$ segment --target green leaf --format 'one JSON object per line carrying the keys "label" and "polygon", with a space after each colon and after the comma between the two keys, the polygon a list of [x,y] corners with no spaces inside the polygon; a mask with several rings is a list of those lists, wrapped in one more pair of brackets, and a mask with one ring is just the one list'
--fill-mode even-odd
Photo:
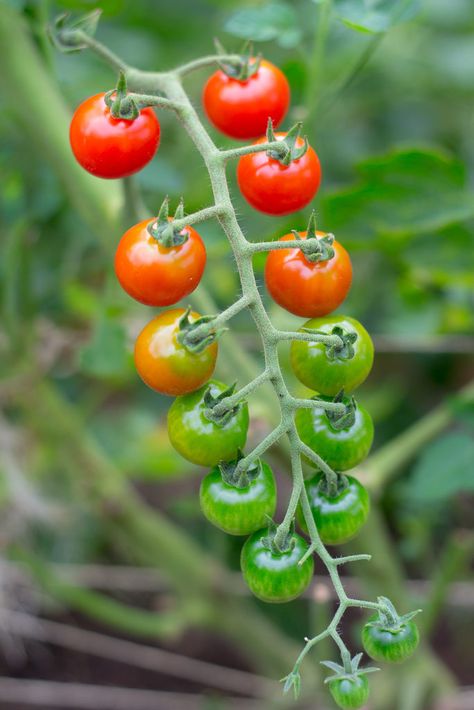
{"label": "green leaf", "polygon": [[407,487],[407,492],[410,497],[427,503],[442,502],[459,493],[474,491],[473,463],[474,459],[474,437],[464,432],[450,432],[439,438],[425,449],[414,468],[412,475]]}
{"label": "green leaf", "polygon": [[224,24],[225,31],[232,35],[237,37],[260,42],[276,40],[279,45],[285,47],[295,47],[301,39],[301,29],[298,22],[297,14],[294,8],[284,2],[271,2],[258,7],[249,7],[238,10],[231,15]]}
{"label": "green leaf", "polygon": [[[345,238],[350,246],[351,241],[371,241],[378,237],[389,237],[393,240],[441,229],[474,217],[474,194],[467,190],[464,166],[459,161],[443,152],[433,149],[406,148],[401,150],[395,150],[383,156],[368,159],[358,164],[359,181],[353,186],[328,195],[322,200],[321,221],[335,234],[337,239]],[[383,248],[385,238],[379,242]]]}
{"label": "green leaf", "polygon": [[98,319],[91,342],[80,351],[80,366],[85,373],[98,377],[123,377],[128,370],[129,356],[126,345],[126,335],[123,325],[119,322],[103,314]]}
{"label": "green leaf", "polygon": [[335,7],[336,12],[342,22],[352,29],[360,32],[373,34],[386,32],[394,26],[412,19],[418,12],[420,8],[420,0],[336,0]]}

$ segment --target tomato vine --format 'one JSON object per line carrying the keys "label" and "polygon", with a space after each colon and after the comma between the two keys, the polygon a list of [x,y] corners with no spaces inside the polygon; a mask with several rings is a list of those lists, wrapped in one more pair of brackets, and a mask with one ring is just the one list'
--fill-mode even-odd
{"label": "tomato vine", "polygon": [[[369,415],[341,392],[334,397],[296,398],[289,391],[279,365],[278,345],[286,340],[307,354],[316,346],[320,350],[312,355],[320,360],[322,350],[329,361],[337,361],[337,375],[359,385],[370,369],[372,353],[369,346],[362,374],[342,373],[345,361],[354,357],[354,339],[337,324],[325,329],[307,327],[295,332],[281,331],[272,325],[257,287],[252,260],[254,253],[267,251],[276,256],[283,249],[294,251],[307,270],[334,258],[334,237],[316,232],[313,216],[306,232],[286,236],[283,241],[250,243],[241,230],[229,193],[225,167],[230,160],[240,160],[239,178],[245,198],[257,208],[274,214],[284,214],[301,208],[312,199],[321,182],[318,157],[301,136],[299,123],[286,133],[275,134],[270,120],[266,137],[250,145],[221,151],[210,138],[183,86],[183,78],[201,67],[238,66],[243,60],[240,55],[222,54],[201,58],[165,73],[144,71],[128,66],[79,24],[71,28],[62,24],[52,31],[57,45],[68,51],[89,47],[121,75],[116,88],[101,97],[100,113],[106,112],[111,123],[138,120],[141,111],[157,107],[174,111],[204,161],[211,183],[215,203],[185,217],[181,206],[171,221],[164,202],[165,216],[139,226],[141,243],[154,238],[166,249],[177,248],[189,237],[191,226],[210,219],[217,219],[230,244],[239,273],[242,296],[219,315],[201,317],[181,311],[169,311],[156,318],[141,335],[146,355],[156,369],[157,354],[150,345],[164,316],[164,326],[168,328],[169,313],[178,343],[174,375],[177,385],[168,389],[154,379],[150,385],[159,391],[179,395],[170,409],[170,435],[174,444],[187,458],[201,464],[213,466],[224,460],[229,483],[238,491],[246,477],[248,487],[263,465],[259,458],[272,446],[286,435],[290,448],[293,488],[283,521],[255,531],[227,516],[229,511],[223,507],[218,525],[229,532],[254,532],[243,547],[243,573],[255,595],[269,601],[286,601],[297,596],[312,578],[313,553],[324,563],[337,595],[339,605],[327,628],[306,642],[285,682],[285,689],[299,693],[301,663],[311,649],[325,638],[331,637],[340,651],[341,665],[324,662],[336,674],[327,679],[332,695],[341,707],[360,707],[369,694],[366,674],[376,669],[359,667],[361,653],[353,658],[338,628],[345,611],[353,606],[375,612],[365,631],[364,643],[367,649],[373,636],[380,645],[387,634],[391,638],[409,628],[411,648],[372,649],[372,657],[396,660],[414,650],[417,640],[411,613],[400,617],[389,600],[380,596],[376,602],[348,597],[342,583],[338,568],[347,563],[370,559],[369,555],[332,556],[325,547],[315,518],[315,500],[335,501],[351,483],[339,471],[354,467],[367,453],[372,437],[371,424],[360,423],[361,413],[370,420]],[[261,373],[237,392],[214,380],[197,390],[211,376],[217,349],[216,341],[228,321],[244,309],[249,312],[261,337],[265,366]],[[248,455],[241,454],[248,424],[246,397],[265,383],[271,383],[280,405],[281,421]],[[334,456],[335,471],[321,454],[321,431],[313,438],[310,425],[317,415],[331,424],[335,432],[363,426],[361,451],[348,451],[347,464],[337,466],[337,451]],[[200,447],[184,436],[177,418],[194,407],[215,427],[227,428],[221,436],[222,453],[213,451],[202,442]],[[179,391],[181,356],[195,362],[212,346],[211,362],[204,362],[205,375]],[[277,570],[271,558],[277,552],[287,592],[261,585],[255,556],[263,550],[270,577]],[[281,165],[292,168],[285,177],[290,199],[287,205],[271,205],[272,182]],[[271,169],[261,204],[246,192],[256,165]],[[307,459],[319,469],[318,489],[311,497],[303,476],[302,459]],[[301,315],[326,315],[343,300],[350,284],[351,270],[349,261],[343,290],[326,310]],[[90,169],[105,178],[127,175],[136,170],[108,170],[101,155],[101,171]],[[310,542],[309,546],[293,531],[296,514],[302,517]],[[305,179],[305,195],[298,190],[299,171],[311,164]],[[271,489],[266,501],[270,513],[274,508],[274,495]],[[212,471],[212,485],[223,487],[217,471]],[[360,696],[347,700],[354,687]],[[151,381],[136,361],[142,378]],[[347,539],[356,531],[348,530],[341,536]],[[367,515],[368,503],[364,502],[363,516]],[[341,447],[334,436],[331,445]],[[200,427],[193,413],[193,426]],[[235,459],[229,470],[228,458]],[[87,162],[77,157],[87,170]],[[363,523],[356,518],[354,528]],[[138,300],[150,302],[141,294]],[[211,494],[202,488],[203,497]]]}

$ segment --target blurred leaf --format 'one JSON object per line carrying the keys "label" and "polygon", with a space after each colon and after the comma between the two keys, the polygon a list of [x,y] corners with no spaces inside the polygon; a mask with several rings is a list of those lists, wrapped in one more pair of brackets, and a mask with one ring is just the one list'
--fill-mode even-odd
{"label": "blurred leaf", "polygon": [[348,240],[360,240],[369,241],[379,236],[399,238],[440,229],[474,217],[474,195],[465,188],[465,169],[458,160],[438,150],[407,148],[393,151],[383,156],[366,160],[356,166],[361,179],[353,186],[328,195],[323,199],[321,208],[322,220],[338,237],[342,236]]}
{"label": "blurred leaf", "polygon": [[122,377],[128,369],[129,355],[127,350],[125,329],[121,323],[103,315],[98,319],[91,342],[80,351],[80,366],[85,373],[98,377]]}
{"label": "blurred leaf", "polygon": [[474,437],[462,432],[450,432],[439,438],[425,449],[414,468],[411,478],[407,486],[406,492],[409,497],[428,503],[441,502],[461,492],[469,492],[474,491],[474,478],[472,474],[474,457]]}
{"label": "blurred leaf", "polygon": [[460,394],[459,396],[455,397],[448,401],[448,403],[455,418],[467,426],[474,431],[474,398],[467,398]]}
{"label": "blurred leaf", "polygon": [[299,26],[297,14],[294,8],[282,2],[273,2],[257,7],[251,7],[238,10],[231,15],[225,23],[224,28],[226,32],[237,37],[262,42],[276,40],[279,45],[285,47],[295,47],[301,39],[301,30]]}
{"label": "blurred leaf", "polygon": [[335,7],[339,18],[350,28],[363,33],[374,33],[387,32],[391,27],[414,18],[420,9],[420,0],[336,0]]}

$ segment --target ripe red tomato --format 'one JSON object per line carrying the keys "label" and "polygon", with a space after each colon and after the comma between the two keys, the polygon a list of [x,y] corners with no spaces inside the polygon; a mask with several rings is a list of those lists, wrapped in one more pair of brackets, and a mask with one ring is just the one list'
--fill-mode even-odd
{"label": "ripe red tomato", "polygon": [[290,100],[290,91],[288,82],[281,70],[266,60],[262,60],[257,72],[244,81],[228,76],[222,69],[215,72],[206,82],[203,93],[203,102],[205,111],[211,123],[225,135],[238,139],[255,139],[265,134],[269,116],[276,127],[280,124],[287,112]]}
{"label": "ripe red tomato", "polygon": [[193,291],[200,282],[206,262],[206,251],[202,239],[192,227],[186,226],[181,233],[187,235],[187,240],[179,246],[166,247],[148,233],[147,226],[155,221],[149,219],[140,222],[125,232],[120,241],[115,256],[115,271],[120,284],[127,293],[138,301],[146,305],[158,307],[173,305]]}
{"label": "ripe red tomato", "polygon": [[[352,279],[352,268],[350,258],[344,247],[335,240],[332,245],[335,254],[330,260],[313,262],[307,259],[300,249],[278,249],[269,252],[266,263],[265,272],[266,286],[272,297],[278,304],[293,314],[303,317],[316,317],[329,314],[343,302],[349,290]],[[295,240],[294,234],[286,234],[279,241]],[[303,239],[307,237],[307,232],[298,232]],[[324,237],[326,233],[317,231],[318,237]]]}
{"label": "ripe red tomato", "polygon": [[[237,170],[237,178],[240,189],[244,197],[252,207],[267,214],[276,215],[285,215],[304,208],[314,197],[319,187],[321,180],[321,166],[316,152],[310,147],[301,158],[294,160],[288,165],[284,165],[276,159],[268,156],[266,152],[260,152],[246,155],[240,158]],[[305,143],[300,136],[296,142],[296,148],[301,148]],[[281,132],[275,134],[276,140],[282,140],[287,135]],[[268,138],[264,137],[258,140],[255,144],[266,142]]]}
{"label": "ripe red tomato", "polygon": [[[134,355],[136,368],[140,376],[147,385],[160,393],[174,396],[191,392],[202,386],[211,376],[214,370],[218,349],[216,341],[207,347],[200,353],[192,353],[177,340],[180,319],[185,313],[185,309],[171,309],[163,312],[148,323],[139,335],[136,341]],[[189,319],[193,322],[200,317],[198,313],[191,312]]]}
{"label": "ripe red tomato", "polygon": [[160,125],[152,108],[143,108],[135,120],[114,119],[104,100],[105,93],[100,93],[85,100],[75,111],[70,126],[70,141],[73,153],[80,165],[93,175],[103,178],[122,178],[141,170],[153,157],[159,145],[160,133]]}

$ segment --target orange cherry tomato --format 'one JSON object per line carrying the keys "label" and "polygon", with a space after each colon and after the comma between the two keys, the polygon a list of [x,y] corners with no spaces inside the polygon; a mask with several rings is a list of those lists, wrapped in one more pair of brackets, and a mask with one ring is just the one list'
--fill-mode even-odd
{"label": "orange cherry tomato", "polygon": [[134,120],[116,119],[112,115],[104,100],[105,93],[100,93],[87,99],[79,105],[74,114],[70,126],[70,141],[72,150],[76,159],[83,168],[95,176],[109,179],[126,177],[142,169],[154,156],[159,144],[160,136],[160,125],[152,108],[145,108],[140,111],[140,115]]}
{"label": "orange cherry tomato", "polygon": [[[349,255],[342,245],[334,240],[333,244],[334,256],[327,261],[312,262],[307,259],[301,250],[297,248],[272,250],[268,254],[265,270],[265,279],[267,288],[273,299],[281,306],[293,314],[303,317],[314,317],[327,315],[337,308],[344,300],[350,288],[352,279],[352,268]],[[286,234],[280,241],[294,240],[294,234]],[[307,235],[307,231],[298,232],[304,240]],[[317,231],[318,237],[323,237],[326,233]]]}
{"label": "orange cherry tomato", "polygon": [[204,244],[198,233],[191,226],[186,226],[181,233],[187,235],[187,240],[179,246],[165,247],[148,232],[147,226],[155,221],[147,219],[133,226],[121,237],[115,256],[115,272],[122,287],[133,298],[146,305],[160,307],[172,305],[188,295],[199,285],[206,263],[206,252]]}
{"label": "orange cherry tomato", "polygon": [[[310,147],[301,158],[294,160],[287,166],[263,152],[245,155],[240,158],[237,169],[237,180],[242,194],[252,207],[267,214],[276,215],[285,215],[304,208],[314,197],[319,187],[321,180],[321,166],[316,152]],[[282,140],[287,134],[282,132],[274,134],[277,140]],[[301,137],[296,142],[296,148],[302,147],[305,143]],[[263,137],[254,144],[267,142],[267,138]]]}
{"label": "orange cherry tomato", "polygon": [[[136,339],[134,356],[136,368],[140,376],[147,385],[160,393],[175,396],[191,392],[202,386],[211,376],[214,370],[218,351],[217,343],[213,343],[199,353],[192,353],[178,341],[179,325],[180,318],[185,314],[185,309],[171,309],[163,312],[148,323]],[[191,312],[188,319],[195,322],[200,316],[197,312]]]}
{"label": "orange cherry tomato", "polygon": [[203,93],[203,102],[206,113],[212,124],[224,134],[236,139],[255,139],[265,134],[269,117],[272,119],[274,127],[279,125],[287,112],[290,100],[290,91],[287,79],[278,67],[262,59],[258,70],[246,80],[241,80],[229,76],[222,70],[216,71],[206,82]]}

